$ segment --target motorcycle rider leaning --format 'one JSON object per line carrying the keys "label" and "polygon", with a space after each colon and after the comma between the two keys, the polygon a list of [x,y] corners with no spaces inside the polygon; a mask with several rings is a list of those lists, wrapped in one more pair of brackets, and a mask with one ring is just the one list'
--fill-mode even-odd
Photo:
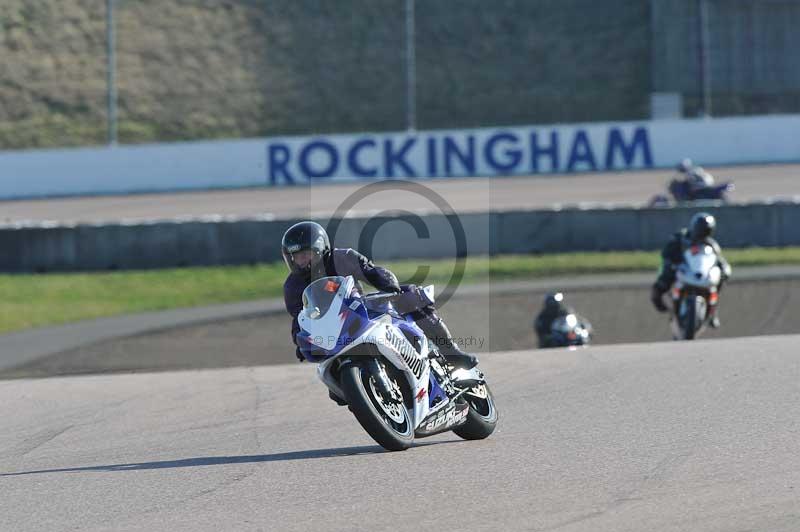
{"label": "motorcycle rider leaning", "polygon": [[539,348],[551,347],[552,336],[551,331],[552,324],[557,318],[566,316],[571,313],[574,313],[572,309],[565,305],[564,300],[564,295],[560,292],[546,294],[542,309],[535,320],[534,326],[539,342]]}
{"label": "motorcycle rider leaning", "polygon": [[[391,271],[376,265],[365,256],[353,249],[332,248],[327,233],[318,223],[305,221],[294,225],[285,232],[281,245],[283,257],[290,272],[284,284],[284,296],[286,309],[292,317],[292,340],[297,345],[297,334],[300,330],[298,316],[303,307],[302,298],[303,291],[313,281],[326,276],[353,276],[359,291],[363,293],[361,282],[365,281],[381,291],[398,294],[397,308],[410,316],[426,336],[438,346],[440,352],[450,364],[471,369],[479,363],[475,356],[462,351],[454,341],[446,325],[437,314],[432,302],[422,290],[414,285],[399,285],[397,278]],[[300,361],[305,360],[298,346],[295,354]]]}
{"label": "motorcycle rider leaning", "polygon": [[[662,250],[662,265],[657,279],[651,288],[651,300],[656,309],[660,312],[667,312],[667,307],[663,301],[663,296],[670,288],[675,281],[677,268],[684,260],[684,252],[695,245],[707,245],[711,246],[718,259],[717,264],[720,268],[722,273],[717,292],[721,292],[723,283],[728,279],[731,273],[731,267],[722,255],[720,246],[712,236],[716,227],[716,221],[714,216],[704,212],[695,214],[692,218],[688,229],[684,228],[674,234]],[[715,328],[719,327],[720,323],[716,306],[710,308],[712,315],[710,325]]]}

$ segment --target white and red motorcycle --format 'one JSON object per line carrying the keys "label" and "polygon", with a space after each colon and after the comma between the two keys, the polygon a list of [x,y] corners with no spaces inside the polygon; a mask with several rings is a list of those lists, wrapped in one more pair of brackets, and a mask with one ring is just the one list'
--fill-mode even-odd
{"label": "white and red motorcycle", "polygon": [[692,340],[704,331],[714,317],[718,302],[718,290],[724,273],[729,276],[730,272],[723,272],[719,264],[718,256],[710,245],[693,245],[684,252],[684,262],[677,267],[676,280],[672,288],[671,297],[673,302],[671,324],[674,340]]}

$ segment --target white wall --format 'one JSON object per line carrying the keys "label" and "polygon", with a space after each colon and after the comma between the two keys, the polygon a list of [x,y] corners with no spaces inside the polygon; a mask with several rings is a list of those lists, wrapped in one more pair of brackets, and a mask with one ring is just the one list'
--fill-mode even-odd
{"label": "white wall", "polygon": [[317,137],[288,137],[76,149],[0,152],[0,198],[7,198],[235,187],[398,177],[438,177],[484,175],[526,175],[536,173],[598,171],[668,167],[687,156],[704,165],[800,161],[800,114],[741,118],[577,124],[402,133],[333,135]]}

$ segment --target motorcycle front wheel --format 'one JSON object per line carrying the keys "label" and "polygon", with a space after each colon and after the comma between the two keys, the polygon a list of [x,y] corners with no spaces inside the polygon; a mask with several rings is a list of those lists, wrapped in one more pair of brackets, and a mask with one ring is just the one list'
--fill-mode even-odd
{"label": "motorcycle front wheel", "polygon": [[684,303],[685,305],[685,313],[683,317],[682,327],[684,334],[684,339],[688,340],[692,340],[695,338],[696,328],[696,311],[697,307],[696,296],[691,296],[686,299]]}
{"label": "motorcycle front wheel", "polygon": [[367,367],[355,364],[351,364],[342,369],[341,376],[341,384],[351,411],[365,431],[379,444],[386,449],[392,451],[406,450],[414,442],[414,431],[409,413],[405,405],[401,402],[397,402],[383,396],[375,379],[379,377],[372,375]]}

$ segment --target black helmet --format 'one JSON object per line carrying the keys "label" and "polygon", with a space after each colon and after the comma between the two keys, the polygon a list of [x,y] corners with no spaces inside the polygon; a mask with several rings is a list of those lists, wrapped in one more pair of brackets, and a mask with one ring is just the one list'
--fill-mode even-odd
{"label": "black helmet", "polygon": [[[291,272],[302,275],[310,275],[313,271],[318,270],[324,256],[330,252],[331,248],[328,235],[322,226],[314,222],[304,221],[291,226],[285,233],[282,239],[281,249],[284,260]],[[297,260],[299,253],[307,262],[298,264]],[[309,255],[301,253],[305,251],[310,251]]]}
{"label": "black helmet", "polygon": [[676,171],[683,173],[688,173],[694,166],[692,160],[688,158],[684,158],[676,167]]}
{"label": "black helmet", "polygon": [[693,242],[698,242],[713,235],[716,225],[715,217],[708,213],[701,212],[695,214],[691,219],[689,232],[690,238]]}
{"label": "black helmet", "polygon": [[552,312],[556,311],[561,309],[563,300],[564,298],[563,293],[559,292],[549,293],[545,296],[544,300],[544,304],[545,310]]}

